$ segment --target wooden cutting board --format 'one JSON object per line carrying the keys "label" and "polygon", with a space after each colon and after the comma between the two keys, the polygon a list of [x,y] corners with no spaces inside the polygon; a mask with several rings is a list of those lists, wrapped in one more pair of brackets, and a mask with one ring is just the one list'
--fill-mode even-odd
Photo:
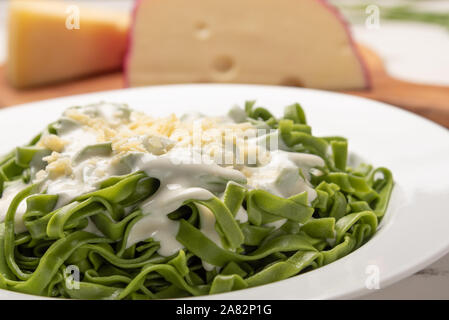
{"label": "wooden cutting board", "polygon": [[[373,86],[370,90],[358,91],[343,91],[346,93],[369,98],[395,105],[421,115],[442,125],[449,128],[449,87],[428,85],[415,84],[395,79],[388,75],[384,67],[381,59],[372,51],[364,47],[360,47],[360,51],[368,66],[371,73]],[[6,81],[4,75],[4,67],[0,66],[0,108],[28,102],[70,95],[123,88],[124,86],[121,72],[112,73],[88,78],[61,84],[26,90],[17,90],[9,86]]]}

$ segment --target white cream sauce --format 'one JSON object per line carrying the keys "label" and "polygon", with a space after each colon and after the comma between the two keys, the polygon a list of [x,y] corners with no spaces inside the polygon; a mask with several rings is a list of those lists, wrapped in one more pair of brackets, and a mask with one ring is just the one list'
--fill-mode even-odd
{"label": "white cream sauce", "polygon": [[280,228],[287,220],[288,219],[281,219],[279,220],[278,220],[268,223],[265,224],[265,226],[270,227],[274,227],[276,229]]}
{"label": "white cream sauce", "polygon": [[207,200],[213,197],[213,194],[204,189],[198,188],[182,188],[172,191],[163,186],[149,199],[142,205],[142,209],[146,214],[139,222],[134,225],[129,234],[127,242],[127,247],[144,240],[148,238],[153,238],[153,240],[160,242],[160,248],[157,253],[166,256],[172,255],[184,247],[175,239],[179,226],[179,222],[171,220],[166,216],[180,207],[187,201],[192,199],[201,200]]}
{"label": "white cream sauce", "polygon": [[[19,192],[23,190],[26,186],[21,180],[10,185],[3,191],[3,195],[0,199],[0,221],[4,221],[5,218],[10,205],[12,201]],[[25,214],[27,206],[26,205],[26,197],[19,205],[16,212],[15,217],[14,230],[16,234],[24,232],[27,230],[23,221],[23,215]]]}
{"label": "white cream sauce", "polygon": [[[312,167],[324,167],[324,160],[317,156],[313,155],[276,150],[271,152],[271,161],[265,166],[253,168],[249,167],[245,169],[250,173],[247,184],[256,189],[262,189],[267,191],[280,197],[287,197],[307,191],[309,203],[316,198],[316,192],[307,179],[309,174],[308,172]],[[301,177],[300,170],[305,178]]]}
{"label": "white cream sauce", "polygon": [[[174,140],[174,146],[163,154],[147,152],[132,152],[101,157],[92,157],[77,163],[72,160],[84,148],[98,143],[94,129],[65,118],[58,130],[58,136],[67,142],[59,157],[71,159],[72,167],[70,174],[51,179],[47,176],[38,178],[44,180],[43,191],[59,196],[57,207],[65,205],[81,194],[96,190],[100,182],[111,176],[140,171],[144,171],[148,176],[156,178],[161,182],[157,192],[139,206],[144,215],[131,229],[127,242],[128,247],[140,241],[150,238],[160,242],[159,254],[166,256],[174,254],[183,247],[176,239],[179,223],[169,219],[167,215],[179,208],[188,200],[207,200],[224,192],[227,183],[231,181],[244,185],[247,189],[259,188],[281,197],[288,197],[303,192],[307,192],[309,202],[315,199],[316,193],[310,183],[310,170],[324,166],[324,161],[319,156],[284,151],[288,148],[282,142],[277,132],[270,132],[271,138],[278,140],[277,149],[272,146],[264,146],[265,158],[254,166],[244,164],[225,166],[215,162],[211,157],[207,159],[195,157],[196,153],[201,153],[201,146],[195,145],[191,147],[177,146]],[[126,107],[106,104],[78,109],[84,114],[94,117],[100,117],[114,127],[130,120]],[[221,239],[215,229],[215,216],[206,206],[197,205],[200,219],[200,229],[210,239],[221,247]],[[0,201],[0,221],[3,220],[10,203],[16,194],[25,186],[18,184],[7,187]],[[16,232],[26,231],[22,219],[26,206],[24,201],[20,206],[16,215]],[[261,147],[267,136],[259,137],[248,137],[248,144]],[[244,208],[240,208],[236,215],[236,219],[243,223],[249,219]],[[91,220],[85,230],[100,234]],[[203,117],[199,115],[181,118],[187,121]],[[284,219],[271,223],[277,228],[284,223]],[[213,266],[205,264],[206,270],[211,270]],[[220,121],[232,121],[225,117]]]}

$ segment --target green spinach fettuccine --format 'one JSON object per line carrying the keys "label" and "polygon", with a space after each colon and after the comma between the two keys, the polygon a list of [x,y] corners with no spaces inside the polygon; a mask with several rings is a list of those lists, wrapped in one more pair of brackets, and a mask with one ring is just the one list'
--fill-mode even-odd
{"label": "green spinach fettuccine", "polygon": [[[19,147],[0,159],[0,196],[16,185],[22,186],[1,213],[4,218],[0,225],[0,288],[34,295],[80,299],[162,299],[223,293],[266,284],[299,275],[333,262],[354,251],[368,241],[375,233],[386,211],[393,186],[392,174],[388,169],[364,164],[352,168],[348,164],[348,141],[342,137],[315,137],[299,104],[288,106],[282,118],[276,118],[267,109],[255,106],[254,102],[247,102],[244,113],[238,115],[240,122],[246,121],[257,127],[275,130],[285,149],[291,152],[315,155],[324,160],[324,166],[310,171],[310,185],[317,195],[309,202],[307,191],[283,197],[262,189],[252,188],[244,183],[224,183],[224,192],[214,192],[210,199],[190,199],[168,214],[168,219],[177,223],[177,232],[173,236],[183,247],[172,255],[160,255],[160,242],[152,237],[130,244],[128,240],[132,228],[148,215],[142,204],[159,191],[160,181],[143,170],[112,176],[102,181],[95,190],[80,194],[62,205],[58,195],[49,193],[34,177],[43,159],[51,154],[51,150],[39,146],[38,142],[44,134],[58,135],[57,124],[52,124],[26,146]],[[201,230],[201,207],[213,213],[220,245]],[[83,149],[74,159],[80,163],[93,154],[102,157],[113,151],[109,143]],[[20,222],[24,228],[17,229],[17,211],[25,202],[26,208]],[[244,221],[236,219],[242,209],[248,217]],[[92,232],[92,224],[98,232]]]}

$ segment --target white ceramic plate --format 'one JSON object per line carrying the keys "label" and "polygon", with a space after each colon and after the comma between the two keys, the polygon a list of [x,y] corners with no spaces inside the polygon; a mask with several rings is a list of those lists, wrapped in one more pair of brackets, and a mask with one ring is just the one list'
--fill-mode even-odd
{"label": "white ceramic plate", "polygon": [[[377,233],[368,243],[349,255],[333,263],[313,271],[285,280],[254,288],[201,298],[222,299],[310,299],[351,298],[368,293],[378,275],[381,288],[410,275],[435,261],[449,251],[449,131],[429,121],[407,112],[382,103],[346,95],[315,90],[265,86],[237,85],[175,85],[121,90],[69,97],[28,104],[0,111],[0,154],[5,153],[16,146],[25,143],[50,122],[57,119],[63,110],[69,106],[106,101],[127,103],[133,108],[142,110],[154,115],[178,114],[194,111],[212,115],[225,114],[233,104],[243,104],[245,100],[257,99],[258,104],[266,106],[277,115],[282,115],[283,107],[294,102],[299,102],[305,109],[308,121],[316,135],[341,135],[348,138],[350,151],[376,166],[387,166],[393,173],[396,183],[387,213]],[[0,298],[6,299],[23,298],[27,299],[36,297],[0,290]]]}

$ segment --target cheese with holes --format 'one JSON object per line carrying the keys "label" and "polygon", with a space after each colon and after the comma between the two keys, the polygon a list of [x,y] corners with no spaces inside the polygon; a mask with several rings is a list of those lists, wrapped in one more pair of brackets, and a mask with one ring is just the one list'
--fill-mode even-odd
{"label": "cheese with holes", "polygon": [[336,9],[321,0],[167,0],[161,1],[141,0],[136,5],[132,24],[131,39],[125,65],[125,77],[129,86],[198,82],[247,83],[301,86],[326,89],[355,89],[366,88],[369,84],[366,70],[354,45],[345,23]]}
{"label": "cheese with holes", "polygon": [[47,84],[113,70],[121,68],[127,42],[127,32],[129,28],[129,15],[125,13],[105,10],[99,10],[94,7],[59,1],[13,0],[10,4],[9,12],[7,77],[12,85],[19,88]]}

